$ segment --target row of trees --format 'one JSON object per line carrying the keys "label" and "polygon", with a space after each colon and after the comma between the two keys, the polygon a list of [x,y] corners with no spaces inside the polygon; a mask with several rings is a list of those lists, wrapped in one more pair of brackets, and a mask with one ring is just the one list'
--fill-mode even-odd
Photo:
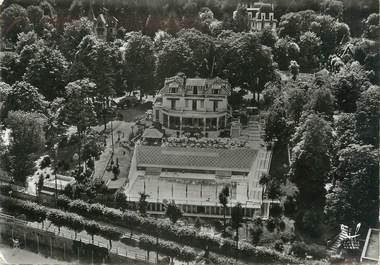
{"label": "row of trees", "polygon": [[51,209],[32,202],[26,202],[15,199],[10,199],[10,198],[2,202],[2,207],[9,211],[13,211],[17,212],[21,214],[25,214],[29,220],[38,222],[43,224],[45,220],[49,221],[53,224],[58,227],[58,233],[60,233],[60,227],[67,227],[75,232],[75,240],[77,237],[77,233],[85,231],[92,237],[92,243],[94,240],[94,235],[98,235],[105,238],[109,240],[110,248],[112,248],[112,241],[116,241],[120,240],[122,233],[115,228],[110,226],[100,225],[96,222],[91,220],[88,220],[79,215],[72,213],[70,213],[55,209]]}
{"label": "row of trees", "polygon": [[[49,100],[64,95],[64,87],[68,82],[88,78],[95,82],[104,98],[116,92],[122,93],[127,88],[131,90],[138,88],[146,92],[156,89],[153,85],[155,80],[162,84],[163,79],[180,71],[190,75],[198,74],[205,77],[218,75],[229,79],[232,84],[259,91],[267,81],[273,79],[273,72],[270,51],[263,49],[260,44],[271,47],[280,69],[287,69],[290,60],[297,60],[303,72],[318,69],[337,48],[349,40],[350,30],[348,26],[327,15],[320,15],[310,10],[285,14],[281,19],[278,30],[279,37],[269,30],[253,34],[235,33],[221,29],[218,33],[212,36],[195,29],[184,29],[173,35],[163,31],[156,32],[153,39],[138,32],[129,32],[113,42],[107,43],[98,40],[92,35],[93,23],[85,18],[66,23],[62,33],[54,43],[44,35],[32,30],[15,36],[17,54],[7,54],[3,60],[2,71],[3,80],[11,85],[22,78],[38,88],[41,94]],[[376,16],[372,15],[365,24],[373,27]],[[237,63],[237,58],[245,58],[244,62]],[[21,9],[13,5],[5,9]],[[206,18],[208,13],[204,11]]]}
{"label": "row of trees", "polygon": [[[73,201],[63,196],[59,196],[58,200],[58,204],[61,208],[95,220],[108,222],[117,226],[121,226],[162,238],[190,246],[205,249],[219,253],[226,254],[226,249],[231,248],[228,253],[233,256],[237,255],[241,258],[245,259],[272,260],[292,260],[287,256],[282,256],[280,253],[264,248],[257,249],[250,244],[243,244],[240,242],[238,248],[237,242],[229,239],[220,239],[200,232],[192,226],[179,225],[167,220],[157,219],[139,214],[135,212],[127,210],[123,212],[110,208],[104,206],[100,204],[90,204],[77,199]],[[231,225],[236,230],[240,227],[243,220],[243,213],[241,205],[236,205],[232,211],[232,215]],[[235,238],[238,240],[238,236]]]}
{"label": "row of trees", "polygon": [[[121,28],[120,32],[129,31],[142,31],[148,35],[153,36],[157,30],[164,29],[170,32],[193,26],[201,30],[212,33],[214,28],[233,29],[239,30],[247,28],[247,17],[246,12],[242,12],[244,16],[240,19],[232,20],[233,10],[239,10],[239,1],[235,0],[223,1],[208,0],[190,1],[186,0],[176,1],[160,0],[153,3],[146,1],[135,2],[131,1],[108,2],[94,1],[93,8],[96,14],[104,12],[103,8],[106,7],[110,13],[118,18]],[[58,31],[63,28],[63,23],[87,15],[91,1],[73,2],[70,6],[70,1],[59,3],[52,3],[48,1],[18,1],[24,8],[13,9],[6,12],[6,29],[7,36],[15,36],[15,32],[18,32],[26,27],[31,27],[43,31],[44,14],[57,27]],[[377,7],[375,2],[368,0],[357,3],[351,0],[337,1],[327,1],[305,0],[286,5],[280,1],[274,1],[275,15],[278,19],[287,13],[310,9],[340,19],[350,19],[350,27],[353,26],[357,35],[360,30],[360,21],[371,13],[376,13]],[[13,2],[5,0],[2,5],[3,10],[7,9]],[[19,24],[15,26],[10,22],[13,17],[19,17]]]}

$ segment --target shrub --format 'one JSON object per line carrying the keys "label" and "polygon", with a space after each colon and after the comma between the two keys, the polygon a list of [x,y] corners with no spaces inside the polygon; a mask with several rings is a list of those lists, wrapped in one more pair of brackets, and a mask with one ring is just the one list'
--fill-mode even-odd
{"label": "shrub", "polygon": [[284,243],[293,242],[295,239],[295,234],[290,232],[286,232],[281,234],[281,239]]}
{"label": "shrub", "polygon": [[276,223],[274,218],[270,218],[267,220],[266,227],[267,228],[269,232],[274,232],[275,226],[276,228]]}
{"label": "shrub", "polygon": [[275,250],[281,252],[285,249],[284,248],[283,242],[278,240],[278,241],[275,242],[274,247]]}
{"label": "shrub", "polygon": [[40,165],[40,169],[43,169],[49,166],[50,166],[51,162],[51,160],[49,156],[46,156],[41,160]]}
{"label": "shrub", "polygon": [[186,262],[190,262],[196,259],[197,255],[197,252],[191,248],[185,246],[185,247],[182,248],[178,257],[178,259]]}
{"label": "shrub", "polygon": [[250,231],[252,238],[252,243],[255,245],[259,243],[260,241],[261,236],[263,232],[262,228],[259,226],[254,226]]}
{"label": "shrub", "polygon": [[89,207],[89,214],[92,216],[99,216],[99,217],[103,216],[103,211],[105,207],[101,204],[97,203],[93,204],[92,203]]}
{"label": "shrub", "polygon": [[293,243],[291,249],[291,253],[292,253],[297,257],[301,258],[305,258],[308,251],[308,246],[303,242],[302,242],[297,241]]}
{"label": "shrub", "polygon": [[57,204],[58,208],[67,210],[69,207],[69,205],[72,200],[68,197],[65,195],[59,195],[57,198]]}
{"label": "shrub", "polygon": [[271,204],[271,205],[270,209],[269,214],[271,217],[276,217],[274,218],[280,217],[282,213],[282,209],[280,205],[278,204]]}
{"label": "shrub", "polygon": [[69,207],[70,211],[71,211],[83,216],[88,216],[89,212],[89,204],[81,200],[75,200],[69,203]]}

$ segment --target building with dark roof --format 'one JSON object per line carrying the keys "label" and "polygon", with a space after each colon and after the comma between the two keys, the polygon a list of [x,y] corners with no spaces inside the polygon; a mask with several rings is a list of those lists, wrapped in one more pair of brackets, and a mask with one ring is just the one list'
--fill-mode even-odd
{"label": "building with dark roof", "polygon": [[96,16],[95,15],[93,8],[92,2],[91,0],[87,18],[94,23],[94,27],[93,30],[97,37],[105,41],[112,40],[116,37],[117,33],[118,23],[119,22],[117,18],[113,16],[109,15],[109,13],[107,9],[103,8],[101,13]]}
{"label": "building with dark roof", "polygon": [[180,135],[187,132],[192,133],[198,133],[208,137],[218,137],[222,131],[229,130],[227,125],[229,112],[227,98],[231,93],[231,89],[228,82],[218,77],[209,79],[201,78],[189,78],[179,73],[178,75],[165,79],[164,87],[160,91],[161,96],[156,99],[153,108],[153,117],[154,121],[161,123],[166,134],[171,135],[175,134]]}

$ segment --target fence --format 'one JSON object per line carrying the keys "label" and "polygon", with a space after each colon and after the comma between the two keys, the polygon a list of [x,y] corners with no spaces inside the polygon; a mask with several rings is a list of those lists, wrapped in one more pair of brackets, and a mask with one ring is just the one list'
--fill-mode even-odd
{"label": "fence", "polygon": [[[8,226],[9,229],[3,229],[1,234],[3,238],[10,241],[9,238],[20,238],[25,247],[33,248],[35,250],[39,253],[44,251],[46,255],[50,255],[52,257],[59,257],[67,260],[71,257],[75,257],[79,260],[80,259],[94,260],[94,253],[95,255],[95,259],[99,260],[99,250],[108,252],[102,258],[107,260],[107,255],[114,259],[128,259],[142,262],[144,264],[151,263],[156,264],[157,262],[155,254],[148,256],[145,250],[142,250],[136,247],[132,247],[125,245],[125,247],[112,247],[109,251],[109,245],[96,240],[92,241],[91,239],[80,235],[74,236],[70,230],[61,229],[58,235],[56,228],[46,224],[33,223],[22,220],[6,214],[0,213],[0,223],[3,225]],[[87,246],[88,252],[84,251],[84,246]],[[132,239],[139,239],[136,236]],[[129,263],[124,260],[123,263]]]}

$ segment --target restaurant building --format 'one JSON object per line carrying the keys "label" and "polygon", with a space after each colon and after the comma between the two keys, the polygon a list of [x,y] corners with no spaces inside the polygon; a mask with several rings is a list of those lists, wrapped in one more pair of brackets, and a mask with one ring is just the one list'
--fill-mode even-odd
{"label": "restaurant building", "polygon": [[228,82],[218,77],[210,79],[200,78],[188,78],[182,74],[165,79],[164,87],[160,91],[159,96],[154,103],[153,108],[153,120],[161,124],[167,135],[181,135],[186,132],[200,134],[206,137],[216,138],[223,132],[229,130],[228,125],[229,110],[227,98],[231,93],[231,88]]}

